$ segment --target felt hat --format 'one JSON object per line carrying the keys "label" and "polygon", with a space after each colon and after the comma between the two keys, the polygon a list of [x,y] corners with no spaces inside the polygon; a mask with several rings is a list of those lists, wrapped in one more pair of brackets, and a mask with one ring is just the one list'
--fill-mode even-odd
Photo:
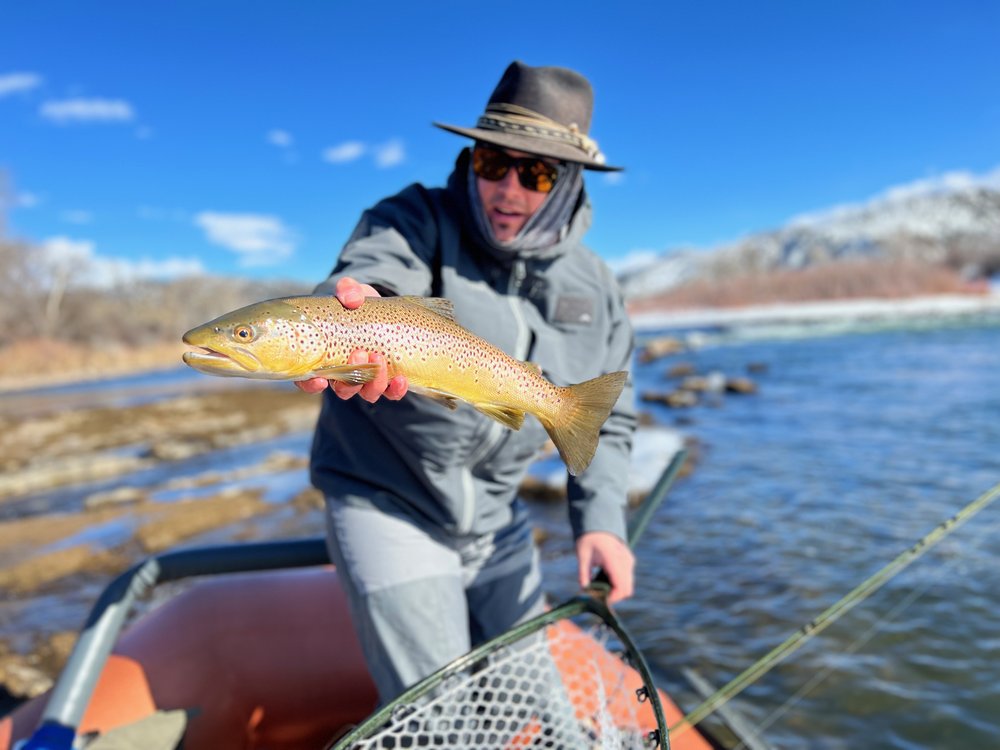
{"label": "felt hat", "polygon": [[588,169],[603,171],[620,171],[622,167],[608,166],[595,140],[588,136],[593,108],[593,90],[587,79],[578,73],[566,68],[550,66],[533,67],[516,60],[509,65],[489,99],[484,113],[472,129],[434,122],[435,126],[454,133],[509,149],[581,164]]}

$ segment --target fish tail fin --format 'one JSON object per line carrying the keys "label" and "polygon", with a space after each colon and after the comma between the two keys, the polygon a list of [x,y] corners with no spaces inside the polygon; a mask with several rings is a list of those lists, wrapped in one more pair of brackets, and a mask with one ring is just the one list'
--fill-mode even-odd
{"label": "fish tail fin", "polygon": [[601,427],[607,419],[625,384],[628,374],[624,370],[603,375],[588,381],[565,388],[561,406],[555,413],[540,419],[559,452],[571,475],[577,475],[587,468],[596,451]]}

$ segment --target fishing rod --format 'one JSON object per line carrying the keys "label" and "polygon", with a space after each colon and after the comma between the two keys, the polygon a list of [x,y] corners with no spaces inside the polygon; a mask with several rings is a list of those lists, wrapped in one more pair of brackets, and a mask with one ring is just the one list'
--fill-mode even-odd
{"label": "fishing rod", "polygon": [[753,683],[809,640],[821,632],[855,606],[865,599],[948,535],[954,531],[1000,496],[1000,482],[967,505],[957,513],[941,523],[884,567],[866,580],[747,669],[667,730],[672,737],[692,727],[722,706]]}

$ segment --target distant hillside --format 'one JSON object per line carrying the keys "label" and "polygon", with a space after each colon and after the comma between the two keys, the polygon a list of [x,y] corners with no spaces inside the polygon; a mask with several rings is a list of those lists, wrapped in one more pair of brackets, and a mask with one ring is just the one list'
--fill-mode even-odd
{"label": "distant hillside", "polygon": [[89,281],[86,258],[56,263],[45,257],[44,250],[24,243],[0,239],[0,295],[5,300],[0,309],[0,347],[27,340],[56,340],[68,343],[143,346],[156,342],[177,342],[184,331],[235,308],[258,300],[309,292],[313,286],[278,278],[265,280],[197,275],[168,280],[130,279]]}
{"label": "distant hillside", "polygon": [[282,280],[265,281],[205,276],[195,276],[167,281],[133,281],[106,289],[67,284],[62,288],[25,282],[25,278],[10,274],[12,268],[1,261],[11,259],[10,246],[0,243],[0,286],[7,302],[0,310],[0,391],[113,376],[167,367],[179,367],[184,331],[243,305],[269,298],[310,292],[311,286]]}
{"label": "distant hillside", "polygon": [[[987,277],[1000,272],[1000,189],[983,185],[966,185],[959,187],[918,187],[896,190],[866,204],[800,217],[780,229],[751,235],[732,244],[703,251],[671,251],[647,263],[631,267],[618,276],[628,299],[635,301],[661,296],[666,292],[690,284],[730,283],[777,273],[783,278],[782,286],[794,285],[795,275],[788,272],[853,261],[850,266],[863,274],[915,269],[928,266],[940,269],[942,276],[923,270],[918,276],[935,275],[935,284],[949,286],[965,280]],[[841,278],[850,272],[845,267],[837,272]],[[942,281],[948,275],[954,282]]]}

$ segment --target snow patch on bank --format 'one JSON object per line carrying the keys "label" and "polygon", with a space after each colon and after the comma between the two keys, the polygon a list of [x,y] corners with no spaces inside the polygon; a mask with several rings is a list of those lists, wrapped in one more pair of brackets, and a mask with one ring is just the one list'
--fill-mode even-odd
{"label": "snow patch on bank", "polygon": [[785,303],[728,309],[712,308],[634,313],[629,317],[637,332],[681,328],[709,328],[722,326],[821,323],[853,323],[877,320],[885,321],[1000,314],[1000,294],[981,295],[940,295],[897,300],[870,299]]}

